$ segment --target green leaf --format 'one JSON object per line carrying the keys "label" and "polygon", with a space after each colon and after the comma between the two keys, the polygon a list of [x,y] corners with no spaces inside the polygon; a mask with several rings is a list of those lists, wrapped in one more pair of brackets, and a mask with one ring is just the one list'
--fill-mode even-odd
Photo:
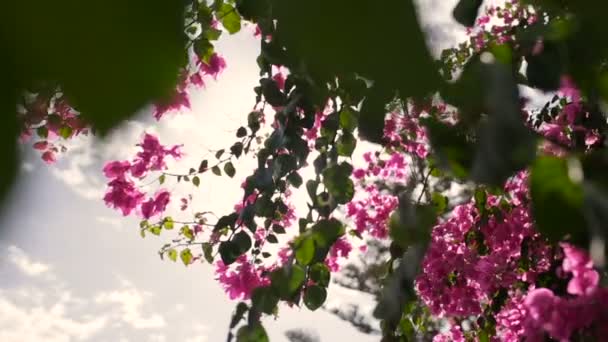
{"label": "green leaf", "polygon": [[217,16],[226,30],[231,34],[238,32],[241,28],[241,19],[236,10],[232,5],[225,3],[221,5],[221,6],[217,12]]}
{"label": "green leaf", "polygon": [[224,164],[224,172],[231,178],[235,176],[236,171],[233,164],[230,162],[226,162],[228,163]]}
{"label": "green leaf", "polygon": [[475,190],[474,197],[475,201],[475,205],[478,210],[479,214],[482,215],[486,212],[487,196],[486,190],[483,188],[479,188]]}
{"label": "green leaf", "polygon": [[258,322],[251,324],[247,325],[240,328],[237,333],[237,342],[269,342],[269,340],[266,332],[262,325]]}
{"label": "green leaf", "polygon": [[214,28],[212,27],[207,27],[203,33],[204,37],[208,39],[210,41],[218,40],[220,37],[222,33],[222,31]]}
{"label": "green leaf", "polygon": [[163,225],[164,229],[168,230],[172,230],[174,227],[174,222],[172,218],[170,217],[165,217],[163,221]]}
{"label": "green leaf", "polygon": [[306,272],[303,266],[297,264],[293,264],[289,270],[289,275],[287,287],[288,292],[290,296],[293,296],[301,287],[304,283],[306,279]]}
{"label": "green leaf", "polygon": [[330,279],[330,271],[326,264],[322,263],[315,263],[310,269],[310,278],[318,285],[324,287],[328,287]]}
{"label": "green leaf", "polygon": [[357,143],[357,139],[353,135],[346,130],[339,138],[337,144],[337,150],[339,155],[342,156],[350,157],[354,151],[356,147]]}
{"label": "green leaf", "polygon": [[533,166],[530,178],[530,188],[532,199],[532,209],[537,228],[543,235],[553,241],[558,241],[568,234],[572,234],[575,239],[585,227],[585,219],[583,213],[583,191],[580,184],[575,183],[569,178],[567,161],[554,157],[539,157]]}
{"label": "green leaf", "polygon": [[244,127],[240,127],[237,131],[236,136],[239,138],[243,138],[243,137],[247,136],[248,133],[246,128]]}
{"label": "green leaf", "polygon": [[206,243],[202,243],[202,247],[203,253],[205,259],[208,263],[213,264],[214,260],[213,253],[213,248],[212,244],[205,242]]}
{"label": "green leaf", "polygon": [[302,185],[303,181],[302,177],[300,176],[298,172],[294,171],[287,176],[287,180],[290,184],[296,188],[298,188]]}
{"label": "green leaf", "polygon": [[428,239],[431,228],[436,223],[437,214],[436,209],[431,205],[413,205],[406,199],[400,199],[399,207],[393,212],[389,221],[389,234],[393,241],[398,244],[401,248],[405,250],[413,244],[423,242]]}
{"label": "green leaf", "polygon": [[192,179],[192,183],[197,187],[200,185],[200,178],[198,176],[194,176]]}
{"label": "green leaf", "polygon": [[277,237],[273,234],[269,234],[266,238],[266,239],[269,243],[273,243],[274,244],[278,243],[278,241]]}
{"label": "green leaf", "polygon": [[221,176],[221,170],[218,165],[214,166],[213,166],[211,170],[212,170],[212,173],[218,176]]}
{"label": "green leaf", "polygon": [[251,238],[247,232],[243,231],[242,231],[238,233],[233,237],[232,242],[236,244],[241,255],[242,254],[246,252],[250,249],[252,245],[252,241]]}
{"label": "green leaf", "polygon": [[194,240],[194,233],[192,229],[188,226],[186,225],[181,228],[180,233],[190,241]]}
{"label": "green leaf", "polygon": [[307,287],[305,291],[304,300],[305,305],[309,310],[314,311],[321,307],[325,301],[327,296],[327,293],[325,288],[316,285],[312,285]]}
{"label": "green leaf", "polygon": [[319,182],[315,180],[308,180],[306,183],[306,188],[309,196],[313,202],[314,203],[316,199],[317,195],[317,191],[319,184]]}
{"label": "green leaf", "polygon": [[174,262],[177,260],[177,251],[175,249],[172,249],[168,250],[167,254],[170,260]]}
{"label": "green leaf", "polygon": [[448,204],[448,198],[440,193],[435,191],[432,195],[431,201],[433,204],[435,208],[438,215],[442,214],[446,211]]}
{"label": "green leaf", "polygon": [[477,15],[478,10],[484,0],[460,0],[453,12],[453,15],[456,21],[462,25],[469,27],[474,26]]}
{"label": "green leaf", "polygon": [[198,172],[201,173],[206,171],[208,167],[208,161],[206,160],[202,160],[200,166],[199,164]]}
{"label": "green leaf", "polygon": [[239,245],[231,241],[225,241],[220,244],[219,249],[219,253],[222,260],[224,264],[229,265],[235,262],[238,257],[242,254]]}
{"label": "green leaf", "polygon": [[313,259],[315,251],[314,241],[312,236],[305,235],[297,239],[295,243],[295,257],[298,263],[302,265],[306,265],[310,264]]}
{"label": "green leaf", "polygon": [[244,315],[247,311],[249,309],[246,303],[242,302],[240,302],[237,306],[235,311],[231,319],[230,328],[231,329],[232,329],[237,326],[240,321],[242,320]]}
{"label": "green leaf", "polygon": [[253,290],[252,297],[252,307],[264,313],[269,314],[273,313],[279,301],[279,297],[274,293],[272,287],[259,287]]}
{"label": "green leaf", "polygon": [[224,153],[226,151],[223,149],[218,150],[215,154],[215,158],[217,159],[220,159]]}
{"label": "green leaf", "polygon": [[67,139],[72,135],[73,130],[71,127],[67,126],[64,126],[59,129],[59,134],[62,138]]}
{"label": "green leaf", "polygon": [[[14,41],[19,42],[11,48],[11,58],[20,62],[26,72],[22,77],[46,77],[57,82],[69,103],[77,109],[84,120],[102,134],[134,114],[148,103],[170,97],[177,83],[179,71],[186,56],[184,28],[184,5],[177,2],[168,0],[138,0],[120,1],[113,0],[100,2],[90,6],[78,2],[62,1],[52,3],[21,3],[17,6],[10,6],[3,11],[3,32],[12,32]],[[43,50],[46,55],[42,63],[34,55]],[[28,17],[29,23],[14,19]],[[141,60],[142,56],[147,56],[144,64]]]}
{"label": "green leaf", "polygon": [[193,258],[193,256],[189,248],[186,248],[180,252],[180,257],[184,265],[188,266],[191,262]]}
{"label": "green leaf", "polygon": [[348,163],[343,161],[343,163],[327,168],[323,173],[323,182],[329,192],[335,199],[338,204],[347,204],[354,196],[354,184],[350,177],[353,167]]}
{"label": "green leaf", "polygon": [[332,218],[330,219],[322,220],[318,222],[311,228],[314,235],[314,238],[317,245],[323,248],[328,248],[335,243],[335,241],[345,233],[345,229],[343,223],[336,219]]}
{"label": "green leaf", "polygon": [[163,229],[159,226],[153,226],[148,229],[152,234],[159,236],[162,230]]}
{"label": "green leaf", "polygon": [[162,174],[159,178],[159,183],[160,185],[164,184],[164,183],[166,179],[166,178],[165,174]]}
{"label": "green leaf", "polygon": [[352,133],[357,126],[358,124],[358,112],[352,110],[348,108],[343,108],[341,112],[340,113],[339,122],[340,120],[340,127],[345,131],[351,132]]}
{"label": "green leaf", "polygon": [[237,142],[233,144],[230,149],[231,153],[237,158],[239,158],[242,154],[244,146],[243,145],[241,142]]}

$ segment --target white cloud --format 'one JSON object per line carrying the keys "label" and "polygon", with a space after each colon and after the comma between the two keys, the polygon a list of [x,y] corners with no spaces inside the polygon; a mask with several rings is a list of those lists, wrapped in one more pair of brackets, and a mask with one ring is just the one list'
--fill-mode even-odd
{"label": "white cloud", "polygon": [[29,276],[35,277],[43,274],[48,272],[50,268],[49,265],[40,262],[36,262],[31,259],[23,250],[16,246],[8,246],[8,260],[17,267],[20,271]]}
{"label": "white cloud", "polygon": [[208,342],[208,337],[209,327],[206,326],[201,324],[195,324],[193,327],[193,335],[189,337],[184,341],[186,342]]}
{"label": "white cloud", "polygon": [[151,296],[151,293],[139,290],[129,283],[123,280],[123,288],[117,290],[106,292],[102,292],[95,296],[95,303],[100,304],[118,304],[115,313],[120,320],[136,329],[141,329],[160,328],[166,325],[164,317],[157,313],[153,313],[146,317],[142,312],[142,307],[144,304],[144,299]]}
{"label": "white cloud", "polygon": [[[69,293],[53,299],[51,295],[44,295],[44,299],[51,300],[50,305],[28,305],[29,303],[19,303],[14,299],[9,298],[11,294],[3,291],[0,295],[0,341],[7,342],[37,342],[41,341],[52,342],[59,342],[89,339],[104,328],[108,318],[103,316],[72,318],[67,313],[71,300]],[[33,296],[38,295],[36,290],[21,289],[22,294],[26,294],[31,291]]]}

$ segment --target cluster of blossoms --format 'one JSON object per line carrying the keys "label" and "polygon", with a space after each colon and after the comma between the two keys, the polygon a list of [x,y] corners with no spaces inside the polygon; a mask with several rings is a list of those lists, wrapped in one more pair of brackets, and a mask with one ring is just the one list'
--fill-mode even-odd
{"label": "cluster of blossoms", "polygon": [[88,134],[89,130],[79,116],[78,112],[69,106],[62,94],[58,92],[49,97],[42,94],[35,94],[31,95],[29,100],[24,102],[23,106],[18,110],[22,126],[20,138],[20,142],[27,142],[32,140],[35,133],[38,138],[33,144],[33,148],[41,153],[41,157],[46,163],[50,164],[56,161],[57,153],[64,152],[68,149],[61,144],[61,139],[69,139],[82,134]]}
{"label": "cluster of blossoms", "polygon": [[563,341],[569,341],[576,336],[594,338],[599,341],[604,341],[607,335],[606,325],[608,321],[608,289],[599,287],[599,273],[593,269],[593,265],[587,252],[562,242],[561,246],[563,259],[560,267],[556,269],[556,278],[566,283],[565,290],[560,288],[531,287],[527,294],[515,293],[497,315],[497,331],[502,334],[504,341],[518,341],[524,338],[528,341],[544,341],[546,335],[556,340]]}
{"label": "cluster of blossoms", "polygon": [[120,210],[126,216],[136,210],[143,218],[147,219],[164,212],[170,200],[170,193],[166,190],[160,190],[152,197],[146,200],[146,195],[135,183],[135,179],[142,179],[151,171],[162,171],[167,168],[166,159],[169,158],[177,159],[181,157],[180,146],[167,147],[159,143],[158,138],[153,135],[145,133],[143,141],[138,145],[141,149],[133,160],[117,161],[113,161],[106,164],[103,170],[106,177],[110,180],[108,184],[108,190],[104,197],[105,204],[111,207]]}
{"label": "cluster of blossoms", "polygon": [[230,266],[225,265],[221,260],[217,262],[215,271],[217,275],[216,279],[221,283],[230,299],[249,299],[254,289],[263,286],[268,285],[271,281],[264,275],[272,269],[256,265],[250,261],[246,255],[242,255]]}
{"label": "cluster of blossoms", "polygon": [[[415,282],[418,294],[434,315],[441,317],[463,318],[489,314],[496,323],[495,341],[545,341],[545,335],[560,341],[569,341],[575,336],[586,336],[600,339],[607,334],[606,327],[608,320],[608,289],[599,287],[599,276],[587,252],[563,242],[555,252],[534,230],[530,217],[525,184],[525,174],[521,173],[506,186],[510,198],[500,198],[489,196],[485,210],[496,212],[483,223],[479,211],[473,203],[462,205],[454,209],[452,217],[434,227],[430,245],[422,265],[422,271]],[[463,342],[468,340],[459,325],[453,325],[448,332],[435,336],[434,342],[451,341]],[[540,275],[554,277],[550,288],[538,287]],[[497,296],[502,291],[508,296],[503,306]],[[498,305],[499,311],[487,311],[494,304]],[[561,260],[559,267],[551,266]]]}
{"label": "cluster of blossoms", "polygon": [[543,151],[549,154],[562,156],[566,153],[563,147],[574,147],[577,145],[583,145],[587,149],[597,146],[601,143],[602,139],[597,129],[591,129],[586,127],[587,123],[591,122],[591,113],[585,107],[580,91],[568,76],[563,76],[561,80],[561,85],[556,95],[556,100],[560,100],[555,105],[556,115],[552,116],[547,113],[542,113],[535,116],[529,114],[529,117],[539,123],[538,127],[538,131],[549,140],[543,144]]}
{"label": "cluster of blossoms", "polygon": [[475,26],[467,29],[467,33],[470,37],[471,44],[475,51],[482,51],[489,43],[494,42],[498,44],[503,44],[514,40],[514,36],[513,27],[517,26],[523,23],[530,25],[534,24],[539,20],[538,16],[531,7],[521,4],[521,0],[511,0],[505,2],[503,6],[489,6],[485,7],[484,13],[477,18]]}
{"label": "cluster of blossoms", "polygon": [[534,231],[526,193],[526,176],[522,173],[509,182],[506,187],[508,196],[488,196],[486,203],[482,203],[478,206],[474,203],[463,204],[454,209],[451,217],[433,228],[430,244],[422,264],[422,271],[416,281],[416,288],[421,298],[434,315],[465,316],[481,314],[484,306],[491,302],[495,293],[501,289],[509,289],[517,283],[534,283],[538,274],[548,271],[550,264],[550,248],[542,242],[538,233]]}
{"label": "cluster of blossoms", "polygon": [[212,77],[216,79],[226,66],[225,60],[217,53],[213,53],[206,61],[201,60],[198,56],[194,55],[194,61],[191,66],[182,70],[180,76],[180,80],[171,99],[165,102],[155,104],[153,115],[158,121],[164,115],[169,112],[190,109],[190,102],[188,90],[191,87],[201,88],[205,86],[204,77]]}

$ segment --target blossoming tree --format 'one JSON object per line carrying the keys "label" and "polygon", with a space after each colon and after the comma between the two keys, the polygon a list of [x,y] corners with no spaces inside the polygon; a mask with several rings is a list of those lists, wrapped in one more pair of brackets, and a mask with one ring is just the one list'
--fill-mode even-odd
{"label": "blossoming tree", "polygon": [[[235,142],[181,174],[167,169],[167,160],[181,158],[181,146],[165,146],[152,134],[144,134],[133,159],[108,162],[103,171],[109,182],[104,202],[124,214],[141,216],[140,233],[172,237],[159,251],[162,257],[188,265],[210,263],[230,299],[238,300],[228,335],[238,341],[268,341],[262,318],[277,314],[280,302],[316,310],[324,305],[332,277],[354,255],[364,255],[370,240],[384,244],[385,252],[367,258],[383,258],[373,274],[377,283],[360,288],[378,295],[377,316],[383,341],[407,341],[431,338],[435,341],[601,340],[608,335],[608,289],[603,286],[603,245],[607,208],[604,100],[608,97],[607,53],[601,1],[511,0],[499,6],[482,6],[479,0],[461,0],[453,11],[457,21],[468,28],[468,40],[443,52],[436,62],[429,53],[411,1],[284,0],[188,1],[179,10],[181,60],[170,68],[141,61],[136,62],[176,81],[136,97],[121,109],[126,112],[152,99],[157,120],[169,111],[189,106],[188,90],[204,85],[206,76],[215,78],[227,64],[213,49],[213,42],[226,33],[237,33],[245,23],[253,24],[261,44],[259,85],[254,89],[257,102],[236,133]],[[106,129],[117,120],[98,120],[96,97],[106,93],[105,85],[77,91],[62,63],[51,75],[68,76],[27,92],[18,108],[22,140],[37,134],[34,145],[50,163],[61,149],[60,141],[96,128]],[[166,210],[170,201],[179,201],[182,207],[190,205],[188,198],[178,198],[163,187],[168,181],[199,186],[201,177],[235,176],[235,159],[254,157],[258,165],[242,182],[242,191],[226,214],[217,216],[201,208],[184,220]],[[307,208],[296,208],[291,198],[300,188],[309,195]],[[371,142],[361,161],[352,157],[361,140]],[[531,90],[549,97],[541,106],[532,105],[537,99],[523,96]],[[157,181],[158,189],[147,193],[139,185]],[[306,181],[301,174],[310,167],[314,175]]]}

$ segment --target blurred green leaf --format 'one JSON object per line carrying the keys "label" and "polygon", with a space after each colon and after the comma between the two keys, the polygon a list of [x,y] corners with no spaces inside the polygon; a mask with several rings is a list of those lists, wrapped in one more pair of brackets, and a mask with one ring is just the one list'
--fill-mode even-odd
{"label": "blurred green leaf", "polygon": [[553,241],[558,241],[568,234],[572,234],[576,237],[583,228],[585,220],[583,213],[583,192],[580,185],[573,182],[569,177],[567,161],[554,157],[539,157],[532,168],[530,179],[530,188],[532,199],[532,209],[537,228],[541,234]]}

